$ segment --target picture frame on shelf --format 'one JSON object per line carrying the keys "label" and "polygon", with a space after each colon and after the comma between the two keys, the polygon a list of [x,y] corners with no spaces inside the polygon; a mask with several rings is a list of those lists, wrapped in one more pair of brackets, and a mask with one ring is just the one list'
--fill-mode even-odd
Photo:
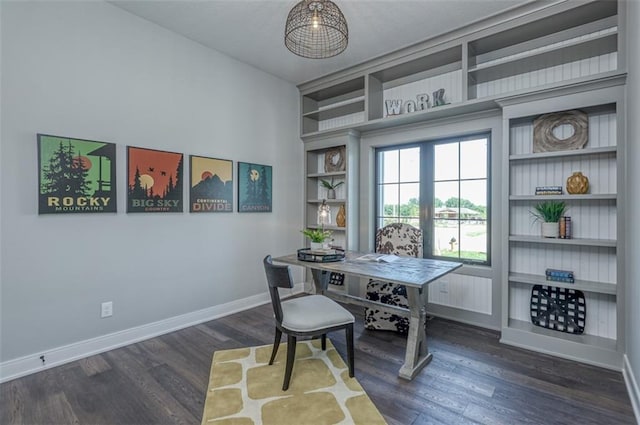
{"label": "picture frame on shelf", "polygon": [[[538,153],[582,149],[588,143],[589,128],[588,114],[580,110],[571,110],[562,112],[544,114],[540,116],[533,121],[533,153]],[[554,134],[554,130],[564,125],[571,126],[573,130],[572,134],[568,137],[561,139]]]}
{"label": "picture frame on shelf", "polygon": [[331,172],[341,172],[345,171],[346,159],[346,150],[344,146],[339,146],[341,147],[332,148],[326,151],[325,156],[324,171],[328,173]]}

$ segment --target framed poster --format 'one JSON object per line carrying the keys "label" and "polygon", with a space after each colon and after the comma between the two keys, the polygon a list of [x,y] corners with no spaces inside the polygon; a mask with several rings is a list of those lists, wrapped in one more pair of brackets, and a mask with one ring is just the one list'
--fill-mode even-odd
{"label": "framed poster", "polygon": [[71,213],[93,213],[116,212],[116,144],[41,134],[37,134],[38,146],[39,190],[38,214]]}
{"label": "framed poster", "polygon": [[264,165],[240,162],[238,162],[238,212],[272,212],[272,167],[268,165]]}
{"label": "framed poster", "polygon": [[203,212],[233,212],[233,162],[230,160],[226,160],[190,155],[190,212],[200,213]]}
{"label": "framed poster", "polygon": [[127,213],[144,212],[183,212],[183,154],[128,146],[127,151],[127,209]]}

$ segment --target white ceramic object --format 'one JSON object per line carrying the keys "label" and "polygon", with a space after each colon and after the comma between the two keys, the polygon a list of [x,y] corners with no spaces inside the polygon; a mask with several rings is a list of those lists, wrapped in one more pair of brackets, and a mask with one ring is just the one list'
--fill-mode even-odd
{"label": "white ceramic object", "polygon": [[543,222],[541,226],[542,232],[542,237],[549,238],[558,238],[559,236],[559,224],[558,222],[552,223],[547,222]]}

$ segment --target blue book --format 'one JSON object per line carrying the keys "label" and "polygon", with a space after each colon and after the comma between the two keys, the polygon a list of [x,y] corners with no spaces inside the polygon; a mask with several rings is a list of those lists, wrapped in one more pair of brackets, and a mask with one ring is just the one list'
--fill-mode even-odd
{"label": "blue book", "polygon": [[548,281],[552,281],[568,283],[575,283],[575,282],[574,278],[570,277],[547,276],[546,276],[546,280]]}
{"label": "blue book", "polygon": [[546,269],[545,273],[547,277],[548,276],[560,277],[573,278],[575,277],[573,271],[569,271],[554,269]]}

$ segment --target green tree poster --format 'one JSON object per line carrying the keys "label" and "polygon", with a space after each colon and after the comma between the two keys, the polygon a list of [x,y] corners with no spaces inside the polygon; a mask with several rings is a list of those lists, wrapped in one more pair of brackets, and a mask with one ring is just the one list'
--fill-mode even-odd
{"label": "green tree poster", "polygon": [[272,167],[267,165],[254,164],[241,162],[238,162],[238,212],[272,212]]}
{"label": "green tree poster", "polygon": [[102,142],[40,134],[38,134],[39,190],[39,214],[64,213],[91,213],[116,212],[116,149],[113,143]]}

